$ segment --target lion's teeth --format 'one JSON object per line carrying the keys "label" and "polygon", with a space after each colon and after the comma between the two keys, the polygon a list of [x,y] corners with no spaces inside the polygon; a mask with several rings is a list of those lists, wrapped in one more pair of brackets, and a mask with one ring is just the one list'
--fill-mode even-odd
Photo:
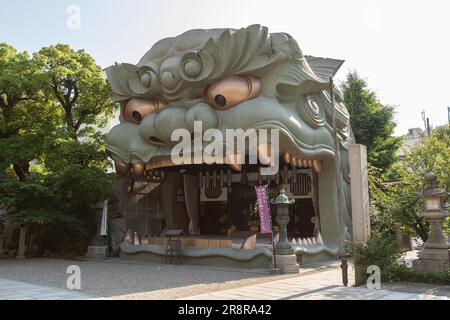
{"label": "lion's teeth", "polygon": [[242,169],[242,164],[243,160],[240,154],[233,154],[227,157],[227,162],[233,169],[234,170],[240,172]]}
{"label": "lion's teeth", "polygon": [[130,166],[129,165],[119,161],[115,161],[114,163],[116,172],[120,175],[125,175],[128,171]]}
{"label": "lion's teeth", "polygon": [[306,168],[310,168],[311,166],[310,160],[304,160],[304,163]]}
{"label": "lion's teeth", "polygon": [[297,161],[297,160],[293,155],[290,159],[290,163],[292,167],[296,167]]}
{"label": "lion's teeth", "polygon": [[315,172],[320,173],[321,171],[321,166],[322,168],[321,161],[319,160],[313,160],[313,168]]}
{"label": "lion's teeth", "polygon": [[271,154],[271,144],[259,144],[257,148],[258,150],[258,156],[262,164],[271,166],[272,164],[271,162],[272,160],[269,154]]}
{"label": "lion's teeth", "polygon": [[318,244],[324,244],[324,243],[323,239],[320,232],[319,230],[316,237],[318,239],[316,240]]}
{"label": "lion's teeth", "polygon": [[283,159],[285,164],[290,164],[291,155],[289,153],[285,153]]}
{"label": "lion's teeth", "polygon": [[145,170],[145,165],[143,164],[133,164],[131,168],[131,171],[133,175],[137,177],[142,176]]}
{"label": "lion's teeth", "polygon": [[242,171],[242,165],[240,164],[230,164],[230,166],[231,166],[233,170],[240,172]]}

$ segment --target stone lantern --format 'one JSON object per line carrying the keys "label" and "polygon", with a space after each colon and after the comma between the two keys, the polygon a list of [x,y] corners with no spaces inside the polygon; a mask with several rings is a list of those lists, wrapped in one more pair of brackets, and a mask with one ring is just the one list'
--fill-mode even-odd
{"label": "stone lantern", "polygon": [[279,225],[279,240],[276,246],[276,257],[277,265],[282,273],[299,273],[299,266],[297,262],[297,258],[291,245],[288,241],[287,236],[287,225],[290,221],[289,212],[289,205],[294,203],[294,199],[290,200],[285,194],[285,190],[280,190],[279,195],[270,202],[276,206],[276,220]]}
{"label": "stone lantern", "polygon": [[434,173],[430,172],[424,178],[427,183],[426,188],[419,195],[424,198],[425,204],[425,210],[421,215],[426,221],[430,223],[431,229],[431,233],[424,245],[424,249],[419,254],[419,259],[413,261],[413,270],[421,272],[446,272],[449,268],[449,246],[448,241],[443,232],[442,227],[444,220],[449,214],[444,211],[443,206],[448,195],[447,191],[440,189],[437,181],[437,177]]}

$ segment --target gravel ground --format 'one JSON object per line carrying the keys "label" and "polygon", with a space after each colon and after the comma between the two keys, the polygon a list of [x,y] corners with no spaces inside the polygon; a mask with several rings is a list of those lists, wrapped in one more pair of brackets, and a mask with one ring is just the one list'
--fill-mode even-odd
{"label": "gravel ground", "polygon": [[53,287],[66,288],[66,281],[69,274],[65,274],[67,267],[75,264],[81,268],[81,291],[86,294],[97,297],[105,297],[115,299],[175,299],[209,292],[234,288],[251,284],[261,283],[296,276],[298,275],[270,275],[267,270],[239,269],[186,265],[167,265],[148,262],[141,262],[112,259],[105,261],[88,261],[49,259],[34,259],[12,260],[0,260],[0,278],[10,279]]}

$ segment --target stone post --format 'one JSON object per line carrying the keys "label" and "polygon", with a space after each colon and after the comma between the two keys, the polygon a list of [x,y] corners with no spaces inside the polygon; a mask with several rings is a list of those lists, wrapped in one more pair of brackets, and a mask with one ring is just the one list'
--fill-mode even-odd
{"label": "stone post", "polygon": [[0,222],[0,257],[2,257],[4,252],[4,250],[3,248],[5,244],[4,226],[1,222]]}
{"label": "stone post", "polygon": [[367,159],[367,150],[365,146],[360,144],[351,144],[349,148],[350,160],[351,192],[352,216],[352,225],[353,243],[366,243],[370,236],[369,200],[368,174]]}
{"label": "stone post", "polygon": [[290,221],[289,212],[289,205],[293,203],[296,200],[289,200],[285,194],[285,190],[280,190],[280,194],[271,202],[276,206],[277,215],[276,216],[276,220],[279,225],[280,238],[277,244],[275,258],[276,258],[277,266],[282,273],[299,273],[299,266],[297,262],[297,257],[294,252],[287,238],[287,225]]}
{"label": "stone post", "polygon": [[18,250],[18,255],[15,257],[18,259],[23,259],[25,258],[26,240],[26,228],[25,226],[21,226],[20,231],[19,241]]}
{"label": "stone post", "polygon": [[107,242],[105,236],[100,235],[100,234],[102,211],[104,203],[101,202],[96,205],[97,212],[96,219],[96,230],[97,228],[96,234],[92,240],[89,246],[85,257],[89,259],[106,259],[107,255]]}
{"label": "stone post", "polygon": [[[352,217],[352,240],[354,244],[362,243],[366,243],[370,236],[369,199],[367,150],[365,146],[360,144],[351,144],[349,148],[350,174],[351,180],[351,195]],[[361,270],[360,266],[354,269],[355,284],[362,284],[366,282],[367,275],[365,270]]]}
{"label": "stone post", "polygon": [[447,191],[440,189],[437,182],[437,176],[431,172],[424,176],[428,186],[419,194],[425,199],[425,210],[421,215],[426,221],[430,223],[431,229],[431,233],[424,245],[424,249],[418,254],[419,259],[413,261],[413,270],[420,272],[447,272],[449,269],[449,246],[448,241],[443,232],[442,227],[444,219],[449,215],[443,208],[443,204],[448,195]]}

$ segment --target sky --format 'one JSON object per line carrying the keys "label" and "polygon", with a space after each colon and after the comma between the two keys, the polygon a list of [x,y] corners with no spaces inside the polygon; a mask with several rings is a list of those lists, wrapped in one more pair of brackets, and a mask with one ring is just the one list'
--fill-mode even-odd
{"label": "sky", "polygon": [[77,49],[86,49],[103,68],[117,62],[137,63],[142,55],[159,39],[177,35],[189,29],[226,27],[239,28],[254,24],[260,24],[268,27],[270,32],[285,32],[294,37],[305,54],[346,60],[336,76],[337,82],[344,80],[347,72],[355,70],[367,80],[369,87],[376,92],[381,103],[395,106],[397,127],[395,131],[396,135],[406,134],[408,128],[424,127],[421,112],[425,111],[433,127],[447,122],[447,108],[450,104],[450,0],[413,1],[353,0],[220,0],[46,0],[0,0],[0,42],[7,42],[20,51],[36,52],[43,47],[58,43],[66,43]]}

